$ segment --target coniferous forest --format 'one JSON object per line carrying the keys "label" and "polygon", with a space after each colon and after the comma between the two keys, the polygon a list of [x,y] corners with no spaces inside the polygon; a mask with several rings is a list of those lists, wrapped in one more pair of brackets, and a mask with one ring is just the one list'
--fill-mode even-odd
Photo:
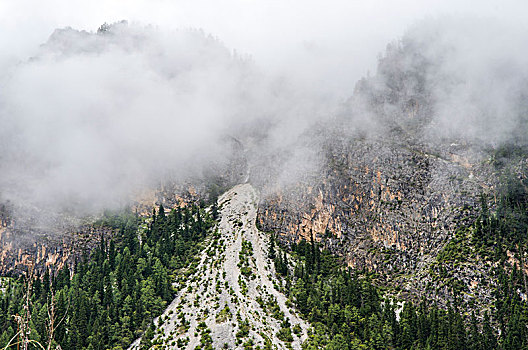
{"label": "coniferous forest", "polygon": [[0,327],[0,350],[528,350],[528,24],[528,1],[510,1],[498,6],[490,1],[391,2],[341,1],[326,3],[299,1],[126,1],[79,1],[0,1]]}
{"label": "coniferous forest", "polygon": [[[398,301],[391,297],[391,291],[377,285],[375,277],[367,271],[357,271],[344,267],[339,259],[315,241],[302,240],[287,247],[278,243],[272,234],[268,256],[274,263],[283,291],[311,326],[308,339],[303,345],[304,349],[441,349],[449,350],[526,349],[528,345],[528,310],[522,297],[526,287],[526,277],[518,264],[509,269],[505,267],[506,251],[516,252],[520,257],[527,242],[525,233],[528,226],[528,194],[526,179],[509,176],[501,190],[495,206],[489,209],[487,197],[482,196],[480,213],[471,225],[459,229],[438,260],[444,264],[461,259],[471,248],[478,256],[498,262],[492,272],[498,281],[494,288],[495,303],[483,312],[462,308],[459,299],[463,290],[452,288],[452,299],[442,308],[429,299]],[[193,272],[204,240],[214,227],[217,211],[214,205],[210,211],[194,205],[181,209],[174,209],[167,216],[162,205],[149,219],[132,214],[108,215],[95,224],[115,229],[111,238],[102,237],[97,247],[77,260],[74,266],[64,266],[57,271],[47,270],[40,276],[37,272],[32,278],[16,277],[4,278],[0,304],[0,347],[14,349],[27,337],[30,348],[67,349],[124,349],[141,336],[141,349],[152,348],[153,319],[161,314],[176,292],[174,285],[185,286],[185,277]],[[285,320],[280,339],[292,339],[292,332],[299,331]]]}
{"label": "coniferous forest", "polygon": [[[26,336],[31,349],[55,349],[59,344],[61,349],[125,349],[148,328],[154,317],[159,316],[174,296],[175,272],[184,268],[188,271],[193,269],[195,255],[200,249],[200,244],[211,229],[214,222],[211,216],[202,208],[195,206],[172,210],[168,216],[162,206],[148,220],[132,214],[107,216],[97,224],[114,228],[117,234],[108,241],[103,236],[98,247],[81,258],[73,268],[66,266],[51,274],[47,270],[42,276],[36,275],[32,278],[11,278],[5,280],[5,287],[0,299],[0,348],[18,349]],[[144,337],[146,345],[149,337]]]}
{"label": "coniferous forest", "polygon": [[468,258],[461,253],[466,253],[470,246],[476,255],[494,261],[496,267],[490,272],[496,277],[497,284],[494,288],[495,303],[487,310],[480,313],[460,307],[460,293],[465,291],[452,288],[452,299],[444,309],[436,305],[434,301],[424,299],[397,304],[393,299],[384,297],[382,289],[376,286],[374,279],[369,273],[349,270],[342,267],[337,258],[319,247],[317,242],[303,240],[291,246],[292,262],[277,252],[273,243],[269,255],[274,260],[277,271],[285,279],[286,291],[304,316],[313,326],[313,331],[303,348],[310,349],[440,349],[450,350],[528,349],[528,309],[525,300],[521,299],[526,290],[526,276],[517,264],[510,269],[504,268],[508,250],[521,254],[521,247],[527,246],[528,218],[528,184],[526,178],[507,175],[499,192],[497,204],[493,210],[488,207],[486,197],[482,196],[480,214],[469,227],[461,227],[445,252],[442,258],[452,263],[458,258]]}

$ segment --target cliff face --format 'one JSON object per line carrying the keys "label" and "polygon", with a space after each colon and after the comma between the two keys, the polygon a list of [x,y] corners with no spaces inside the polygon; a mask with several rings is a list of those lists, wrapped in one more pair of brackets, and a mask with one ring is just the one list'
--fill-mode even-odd
{"label": "cliff face", "polygon": [[360,81],[353,96],[343,107],[341,113],[332,124],[317,130],[319,143],[316,147],[322,158],[320,172],[307,181],[274,191],[262,200],[259,209],[258,223],[263,231],[276,232],[281,240],[287,244],[311,237],[340,257],[350,266],[375,272],[380,282],[394,288],[401,296],[410,298],[431,297],[443,303],[451,299],[453,283],[460,284],[465,293],[463,300],[485,305],[492,298],[490,289],[483,286],[494,283],[489,264],[475,261],[449,266],[450,280],[438,279],[435,262],[439,253],[454,236],[457,228],[470,226],[480,210],[479,198],[481,194],[490,194],[490,203],[493,207],[493,194],[499,178],[490,160],[489,144],[458,135],[446,135],[439,129],[435,120],[435,99],[428,80],[437,67],[410,43],[398,47],[389,48],[386,56],[380,59],[377,75]]}
{"label": "cliff face", "polygon": [[4,276],[10,274],[18,274],[27,270],[29,266],[34,265],[37,271],[41,273],[46,269],[49,268],[55,271],[61,269],[66,263],[70,266],[74,266],[76,260],[88,252],[100,242],[101,236],[108,240],[113,236],[113,230],[109,228],[103,227],[84,226],[80,227],[73,231],[64,232],[60,234],[56,233],[47,233],[42,232],[38,233],[24,229],[16,229],[12,227],[8,227],[0,228],[0,275]]}
{"label": "cliff face", "polygon": [[493,184],[485,166],[470,158],[470,148],[453,145],[434,153],[423,145],[398,143],[381,139],[359,140],[341,140],[337,142],[326,145],[325,174],[318,181],[275,193],[261,202],[258,220],[261,230],[277,232],[285,243],[303,239],[309,240],[311,235],[324,246],[342,257],[348,265],[358,268],[364,268],[379,273],[380,277],[407,289],[417,289],[414,282],[406,287],[408,280],[396,277],[400,274],[413,275],[425,269],[459,226],[470,223],[478,210],[478,196]]}
{"label": "cliff face", "polygon": [[[455,50],[431,50],[430,39],[420,41],[407,38],[399,45],[388,46],[386,55],[380,58],[377,74],[359,81],[352,97],[342,105],[334,118],[307,131],[298,143],[320,157],[317,169],[300,181],[277,185],[276,180],[284,170],[281,166],[297,153],[289,148],[278,152],[264,152],[250,142],[227,137],[224,141],[228,155],[188,181],[174,181],[169,173],[157,191],[151,191],[148,199],[136,203],[137,213],[148,216],[153,206],[161,204],[168,208],[202,200],[214,203],[218,196],[233,185],[249,181],[262,192],[258,210],[257,224],[261,230],[275,233],[286,244],[313,237],[322,245],[341,257],[346,265],[375,272],[379,282],[389,286],[403,297],[414,298],[426,296],[444,303],[451,298],[453,285],[462,286],[464,301],[485,305],[492,299],[490,286],[496,283],[489,269],[494,265],[472,251],[473,259],[443,267],[449,269],[448,277],[438,265],[438,256],[456,236],[457,229],[471,225],[480,210],[480,194],[488,194],[488,207],[493,208],[496,188],[500,182],[493,153],[502,138],[488,138],[494,131],[489,129],[480,140],[473,136],[485,127],[484,123],[466,133],[462,129],[450,134],[446,128],[446,110],[440,102],[454,103],[451,93],[464,92],[464,77],[450,75],[443,65]],[[79,239],[54,235],[52,240],[43,236],[35,241],[36,234],[26,234],[11,227],[0,232],[1,272],[10,271],[31,255],[39,264],[63,262],[69,260],[71,248]],[[512,143],[526,138],[526,117],[518,119],[524,124],[512,132]],[[97,239],[99,233],[86,230],[86,241]],[[478,106],[458,106],[461,110],[482,112]],[[256,130],[253,142],[267,139]],[[3,214],[0,207],[2,225],[11,225]],[[528,159],[524,158],[518,167],[526,169]],[[460,103],[470,103],[471,98]]]}

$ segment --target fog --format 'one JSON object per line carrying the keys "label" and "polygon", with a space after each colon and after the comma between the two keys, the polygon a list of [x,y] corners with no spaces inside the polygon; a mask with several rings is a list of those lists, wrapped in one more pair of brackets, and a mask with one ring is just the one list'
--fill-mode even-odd
{"label": "fog", "polygon": [[1,179],[2,193],[5,199],[58,209],[95,210],[124,203],[138,189],[155,186],[161,178],[168,174],[177,180],[199,175],[203,168],[225,162],[229,151],[224,141],[225,137],[248,138],[254,133],[270,137],[269,147],[284,147],[315,117],[321,105],[315,105],[309,93],[263,76],[251,60],[234,55],[217,40],[200,31],[188,30],[166,33],[152,27],[121,22],[109,26],[98,33],[78,31],[70,28],[56,30],[45,45],[41,46],[36,56],[8,71],[2,94],[2,146]]}
{"label": "fog", "polygon": [[413,123],[412,113],[422,122],[423,142],[461,142],[488,147],[495,147],[504,143],[516,143],[524,145],[528,144],[528,56],[525,51],[528,46],[528,28],[523,24],[495,19],[463,15],[434,17],[417,22],[409,27],[398,40],[391,41],[380,59],[377,74],[362,79],[358,84],[359,90],[347,105],[344,117],[355,127],[365,127],[367,131],[381,127],[380,122],[390,120],[406,128]]}
{"label": "fog", "polygon": [[[52,3],[44,6],[32,1],[4,2],[0,5],[0,43],[4,49],[0,55],[0,197],[18,205],[87,214],[127,204],[141,188],[154,188],[164,176],[180,179],[200,176],[208,167],[226,164],[231,151],[224,138],[232,136],[244,143],[249,161],[258,164],[259,171],[268,168],[278,183],[292,183],[318,167],[317,146],[298,142],[299,136],[331,122],[362,76],[370,75],[381,93],[388,90],[387,77],[376,73],[376,65],[389,41],[405,49],[410,44],[427,63],[424,69],[425,91],[409,91],[424,94],[434,103],[428,135],[497,143],[510,139],[521,140],[526,137],[519,125],[526,124],[527,32],[521,16],[527,5],[508,1],[499,6],[481,1],[477,10],[471,2],[431,2],[427,4],[411,2],[329,2],[323,9],[314,2],[261,2],[229,1],[224,4],[201,1],[191,3],[160,1]],[[357,100],[350,106],[350,128],[377,129],[374,112]],[[398,62],[402,71],[417,69],[414,61]],[[102,23],[111,23],[102,30],[96,31]]]}
{"label": "fog", "polygon": [[432,65],[427,71],[426,84],[434,102],[434,112],[431,132],[438,135],[455,138],[457,137],[494,146],[506,142],[516,142],[527,143],[528,101],[528,31],[526,26],[487,19],[467,17],[443,18],[416,25],[407,32],[405,40],[411,40],[420,48],[420,52]]}
{"label": "fog", "polygon": [[483,18],[494,18],[505,21],[523,23],[528,9],[528,4],[521,0],[492,1],[450,0],[374,0],[370,1],[330,0],[323,3],[312,0],[293,0],[289,1],[269,0],[225,0],[221,1],[205,0],[188,1],[182,0],[70,0],[50,0],[45,2],[34,0],[7,0],[0,3],[0,63],[24,60],[33,54],[40,44],[44,43],[56,28],[72,27],[79,30],[94,31],[104,22],[111,23],[126,20],[131,23],[151,24],[165,31],[185,28],[202,29],[218,38],[230,49],[252,56],[262,69],[278,74],[288,74],[307,84],[318,84],[320,90],[325,90],[331,98],[347,98],[356,81],[370,71],[374,73],[376,66],[376,59],[388,42],[401,37],[408,27],[425,18],[443,15],[468,15]]}

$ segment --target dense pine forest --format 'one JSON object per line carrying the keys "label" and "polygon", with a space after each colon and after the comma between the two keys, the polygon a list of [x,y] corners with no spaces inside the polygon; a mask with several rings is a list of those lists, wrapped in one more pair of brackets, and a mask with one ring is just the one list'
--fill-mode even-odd
{"label": "dense pine forest", "polygon": [[[294,282],[289,294],[298,308],[314,327],[308,341],[304,345],[304,349],[469,349],[499,349],[497,335],[491,326],[489,316],[485,315],[483,320],[477,321],[473,313],[469,319],[455,302],[445,311],[424,299],[417,306],[411,302],[398,303],[383,297],[379,288],[374,285],[367,274],[355,272],[341,268],[336,258],[326,251],[320,251],[317,244],[302,241],[293,247],[293,255],[298,262],[293,271],[293,275],[284,274],[284,278]],[[519,344],[505,344],[499,348],[510,349],[523,349],[526,340],[519,339]],[[284,258],[276,258],[276,265],[284,264]]]}
{"label": "dense pine forest", "polygon": [[[179,282],[178,275],[183,279],[195,265],[195,254],[200,251],[200,244],[211,230],[214,220],[204,209],[196,206],[172,210],[167,217],[162,206],[148,220],[132,214],[108,215],[96,224],[114,228],[117,234],[108,241],[103,237],[98,247],[78,261],[73,268],[66,266],[50,274],[48,270],[41,276],[37,275],[33,278],[7,278],[3,280],[3,289],[0,300],[0,348],[19,349],[28,341],[30,349],[90,349],[125,349],[149,327],[154,317],[159,316],[175,294],[174,282]],[[149,339],[145,337],[143,348],[149,348]]]}

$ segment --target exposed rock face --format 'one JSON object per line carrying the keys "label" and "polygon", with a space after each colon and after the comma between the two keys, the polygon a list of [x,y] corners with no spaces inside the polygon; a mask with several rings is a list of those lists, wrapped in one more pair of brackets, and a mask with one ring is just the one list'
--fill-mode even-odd
{"label": "exposed rock face", "polygon": [[[434,263],[438,254],[452,238],[457,228],[471,223],[479,210],[480,193],[490,193],[488,205],[492,208],[498,177],[486,148],[494,148],[486,141],[464,136],[464,131],[453,135],[437,132],[439,120],[435,120],[435,85],[444,84],[447,91],[460,83],[456,76],[445,75],[441,67],[443,61],[436,59],[427,46],[431,39],[420,41],[407,40],[401,45],[389,46],[386,55],[380,59],[377,74],[359,81],[353,95],[328,124],[315,126],[298,142],[320,156],[321,164],[317,171],[293,185],[274,184],[283,169],[282,164],[293,150],[268,154],[256,154],[261,148],[251,149],[251,141],[244,144],[228,136],[225,141],[230,154],[199,176],[186,182],[163,181],[159,192],[152,194],[149,201],[137,205],[141,214],[148,215],[153,205],[163,203],[166,209],[202,199],[213,203],[217,196],[235,184],[250,181],[264,193],[258,207],[257,223],[262,230],[278,233],[281,240],[286,243],[313,237],[342,258],[346,264],[378,273],[380,282],[400,288],[404,297],[415,298],[426,295],[444,304],[450,298],[449,285],[434,278],[438,271]],[[492,297],[490,285],[494,283],[490,270],[491,265],[484,261],[471,261],[449,267],[450,275],[462,283],[468,292],[462,297],[467,301],[474,297],[477,304],[488,304]],[[53,248],[71,244],[57,237],[55,246],[42,248],[43,243],[33,243],[34,235],[21,250],[14,245],[29,235],[14,239],[14,230],[0,231],[2,267],[6,272],[31,253],[40,261],[62,261],[54,253],[64,248]],[[525,138],[528,133],[521,127],[515,132]],[[518,167],[527,169],[528,160],[524,160]],[[0,217],[3,225],[8,221],[2,213]]]}
{"label": "exposed rock face", "polygon": [[[296,241],[303,238],[309,240],[312,234],[325,246],[342,257],[351,266],[368,269],[379,273],[381,278],[392,279],[400,272],[410,275],[427,268],[428,264],[448,241],[458,226],[469,223],[478,209],[478,195],[490,185],[482,165],[472,162],[465,153],[471,150],[453,146],[445,148],[442,153],[432,153],[426,147],[377,139],[345,141],[339,144],[335,143],[326,146],[326,172],[319,182],[282,191],[261,201],[258,222],[262,230],[277,232],[285,242]],[[404,284],[406,280],[402,279],[393,282]],[[407,288],[415,289],[416,285]]]}
{"label": "exposed rock face", "polygon": [[30,265],[34,265],[37,271],[42,272],[47,268],[57,271],[66,264],[73,266],[76,260],[88,252],[99,243],[101,238],[110,239],[113,235],[112,229],[102,227],[96,228],[92,226],[84,226],[71,231],[67,231],[60,234],[30,231],[26,229],[15,229],[11,227],[0,228],[0,275],[17,274],[27,270]]}
{"label": "exposed rock face", "polygon": [[[364,268],[379,274],[379,280],[402,289],[402,295],[417,298],[423,296],[436,297],[442,304],[450,298],[447,285],[434,285],[430,267],[440,250],[449,242],[457,228],[472,223],[479,209],[478,199],[481,193],[492,193],[497,183],[497,176],[490,162],[485,143],[461,137],[439,135],[434,119],[435,106],[428,79],[430,71],[437,69],[411,42],[401,47],[391,47],[380,61],[377,75],[360,81],[353,96],[343,107],[341,113],[331,124],[312,131],[307,137],[318,140],[316,147],[322,156],[321,171],[306,181],[274,191],[262,200],[259,209],[258,223],[263,231],[277,232],[281,240],[286,243],[312,237],[343,258],[344,262],[353,267]],[[483,278],[491,279],[488,266],[476,264],[452,267],[453,275],[484,303],[491,297],[489,288],[483,288],[479,282]]]}
{"label": "exposed rock face", "polygon": [[[55,269],[59,269],[66,263],[71,265],[82,255],[83,251],[88,250],[99,242],[102,236],[108,240],[112,235],[112,230],[104,227],[95,228],[92,224],[82,225],[80,221],[89,222],[95,221],[96,217],[86,218],[69,217],[65,215],[40,211],[26,211],[18,209],[23,213],[14,218],[10,207],[1,203],[0,208],[0,275],[24,272],[30,264],[35,264],[38,270],[42,270],[46,266]],[[150,216],[153,208],[163,204],[168,212],[173,207],[181,207],[204,200],[214,201],[218,195],[235,184],[243,182],[247,175],[247,165],[242,146],[238,140],[231,138],[226,138],[226,142],[232,151],[228,158],[219,162],[210,168],[208,173],[199,178],[183,182],[175,182],[171,180],[162,181],[157,189],[145,190],[137,195],[135,199],[131,204],[133,209],[139,216]],[[46,222],[42,224],[44,218]]]}

